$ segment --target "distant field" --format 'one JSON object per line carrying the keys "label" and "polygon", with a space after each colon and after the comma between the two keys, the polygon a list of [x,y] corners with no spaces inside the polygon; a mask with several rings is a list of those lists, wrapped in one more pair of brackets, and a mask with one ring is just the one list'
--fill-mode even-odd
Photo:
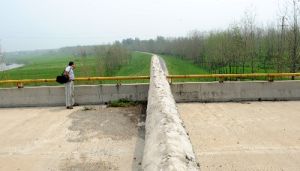
{"label": "distant field", "polygon": [[[84,58],[64,55],[56,55],[50,56],[46,55],[42,56],[27,57],[23,57],[20,59],[18,59],[18,62],[25,63],[24,67],[2,72],[0,72],[0,78],[4,80],[13,79],[52,79],[61,74],[69,61],[74,61],[77,67],[75,71],[76,77],[99,76],[106,76],[103,71],[103,68],[99,68],[99,61],[100,59],[93,56],[88,56]],[[123,66],[118,70],[113,72],[113,76],[132,76],[130,75],[140,76],[149,75],[150,71],[150,65],[151,55],[146,54],[138,52],[133,52],[131,60],[128,65]]]}

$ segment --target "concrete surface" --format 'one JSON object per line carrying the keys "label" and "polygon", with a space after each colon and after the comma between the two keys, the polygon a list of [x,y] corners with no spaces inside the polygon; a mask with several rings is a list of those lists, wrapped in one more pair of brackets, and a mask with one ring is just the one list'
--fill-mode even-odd
{"label": "concrete surface", "polygon": [[182,104],[178,104],[179,111],[189,133],[196,154],[201,166],[201,171],[212,171],[216,170],[229,171],[235,170],[240,171],[300,171],[300,102],[292,101],[290,102],[255,102],[233,103],[212,103],[204,104],[200,103]]}
{"label": "concrete surface", "polygon": [[[64,87],[60,86],[41,86],[39,87],[27,87],[19,89],[17,88],[0,88],[0,107],[26,107],[49,106],[61,106],[65,105],[65,98]],[[149,84],[124,84],[122,85],[89,85],[75,86],[75,99],[76,103],[83,104],[103,104],[110,101],[117,100],[124,98],[129,99],[135,101],[145,101],[147,100]]]}
{"label": "concrete surface", "polygon": [[132,170],[141,170],[141,166],[144,142],[144,128],[140,122],[144,119],[142,106],[125,108],[107,108],[104,106],[91,106],[85,112],[83,107],[77,107],[72,110],[67,110],[63,107],[34,108],[0,109],[0,171],[7,171],[17,170],[24,171],[41,171],[45,170],[58,171],[89,171],[102,170],[100,171],[113,170],[127,171]]}
{"label": "concrete surface", "polygon": [[151,75],[148,101],[147,110],[145,142],[144,153],[142,167],[144,171],[190,171],[198,169],[195,156],[188,136],[184,128],[175,104],[175,101],[172,95],[170,87],[166,79],[165,74],[161,67],[158,57],[154,55],[152,58],[151,67]]}
{"label": "concrete surface", "polygon": [[177,102],[217,102],[240,101],[247,101],[276,100],[300,100],[300,81],[277,81],[273,82],[261,81],[248,81],[240,82],[227,82],[221,83],[217,82],[203,83],[177,83],[171,85],[173,95]]}
{"label": "concrete surface", "polygon": [[164,59],[162,57],[158,56],[160,64],[162,69],[165,73],[165,75],[169,75],[168,69]]}

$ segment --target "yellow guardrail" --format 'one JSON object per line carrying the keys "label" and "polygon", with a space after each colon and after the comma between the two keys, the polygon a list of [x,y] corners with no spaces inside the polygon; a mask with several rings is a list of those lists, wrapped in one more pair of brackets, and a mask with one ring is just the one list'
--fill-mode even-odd
{"label": "yellow guardrail", "polygon": [[[113,80],[117,81],[124,80],[145,80],[150,79],[150,76],[117,76],[115,77],[80,77],[75,79],[75,81],[98,81]],[[0,80],[0,84],[11,83],[35,83],[52,82],[56,82],[56,79],[25,79],[21,80]]]}
{"label": "yellow guardrail", "polygon": [[[285,77],[291,77],[295,78],[296,77],[300,77],[300,73],[256,73],[252,74],[211,74],[191,75],[168,75],[167,78],[172,81],[173,79],[177,79],[204,78],[217,78],[221,80],[219,81],[222,81],[227,78],[246,78],[267,77],[271,82],[274,78]],[[104,81],[109,80],[113,81],[130,80],[146,80],[150,79],[150,76],[117,76],[115,77],[84,77],[76,78],[75,81]],[[39,83],[52,82],[56,82],[56,79],[25,79],[21,80],[0,80],[0,84],[4,84],[13,83],[17,84],[18,86],[27,83]]]}
{"label": "yellow guardrail", "polygon": [[252,74],[210,74],[192,75],[170,75],[166,77],[169,79],[181,79],[198,78],[217,78],[221,79],[228,78],[251,78],[262,77],[266,77],[270,79],[282,77],[299,77],[300,75],[300,73],[254,73]]}

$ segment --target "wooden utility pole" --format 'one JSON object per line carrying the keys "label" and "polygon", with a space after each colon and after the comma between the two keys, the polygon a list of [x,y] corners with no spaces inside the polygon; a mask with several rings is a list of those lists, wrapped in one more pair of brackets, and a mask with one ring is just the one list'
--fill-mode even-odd
{"label": "wooden utility pole", "polygon": [[278,52],[276,64],[277,64],[277,71],[278,73],[282,71],[283,64],[282,63],[284,57],[285,45],[286,40],[285,33],[285,28],[289,25],[285,24],[286,19],[287,20],[286,16],[282,16],[281,20],[281,24],[280,26],[281,30],[279,42]]}
{"label": "wooden utility pole", "polygon": [[297,68],[298,51],[298,43],[299,45],[298,38],[299,31],[298,24],[298,14],[297,16],[298,10],[298,1],[300,0],[293,0],[293,30],[292,28],[293,36],[292,50],[291,55],[291,70],[289,70],[293,73],[295,73],[297,69],[296,66]]}

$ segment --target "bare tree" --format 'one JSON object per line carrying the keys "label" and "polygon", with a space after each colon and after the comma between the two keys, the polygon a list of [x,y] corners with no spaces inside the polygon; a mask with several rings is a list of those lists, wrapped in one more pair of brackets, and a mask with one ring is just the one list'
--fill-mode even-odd
{"label": "bare tree", "polygon": [[297,71],[297,64],[299,53],[298,51],[299,47],[299,27],[298,22],[299,4],[299,0],[292,0],[292,6],[293,8],[292,13],[293,11],[292,29],[291,36],[292,34],[291,41],[291,57],[290,55],[291,61],[291,65],[290,72],[294,72],[293,73]]}
{"label": "bare tree", "polygon": [[131,57],[131,53],[118,42],[115,43],[107,48],[104,54],[103,61],[106,73],[106,75],[111,75],[118,70],[124,65],[127,65],[130,61]]}
{"label": "bare tree", "polygon": [[281,17],[280,32],[279,37],[280,35],[278,46],[278,54],[276,58],[277,70],[277,72],[281,72],[283,70],[284,56],[286,49],[286,29],[287,25],[286,22],[287,18],[286,15],[282,15]]}
{"label": "bare tree", "polygon": [[248,10],[248,11],[245,12],[245,15],[243,20],[244,29],[243,27],[244,33],[243,31],[245,45],[246,53],[246,61],[248,57],[249,60],[250,58],[251,68],[251,72],[254,73],[254,61],[256,56],[256,52],[255,31],[255,20],[256,14],[255,16],[254,12]]}

